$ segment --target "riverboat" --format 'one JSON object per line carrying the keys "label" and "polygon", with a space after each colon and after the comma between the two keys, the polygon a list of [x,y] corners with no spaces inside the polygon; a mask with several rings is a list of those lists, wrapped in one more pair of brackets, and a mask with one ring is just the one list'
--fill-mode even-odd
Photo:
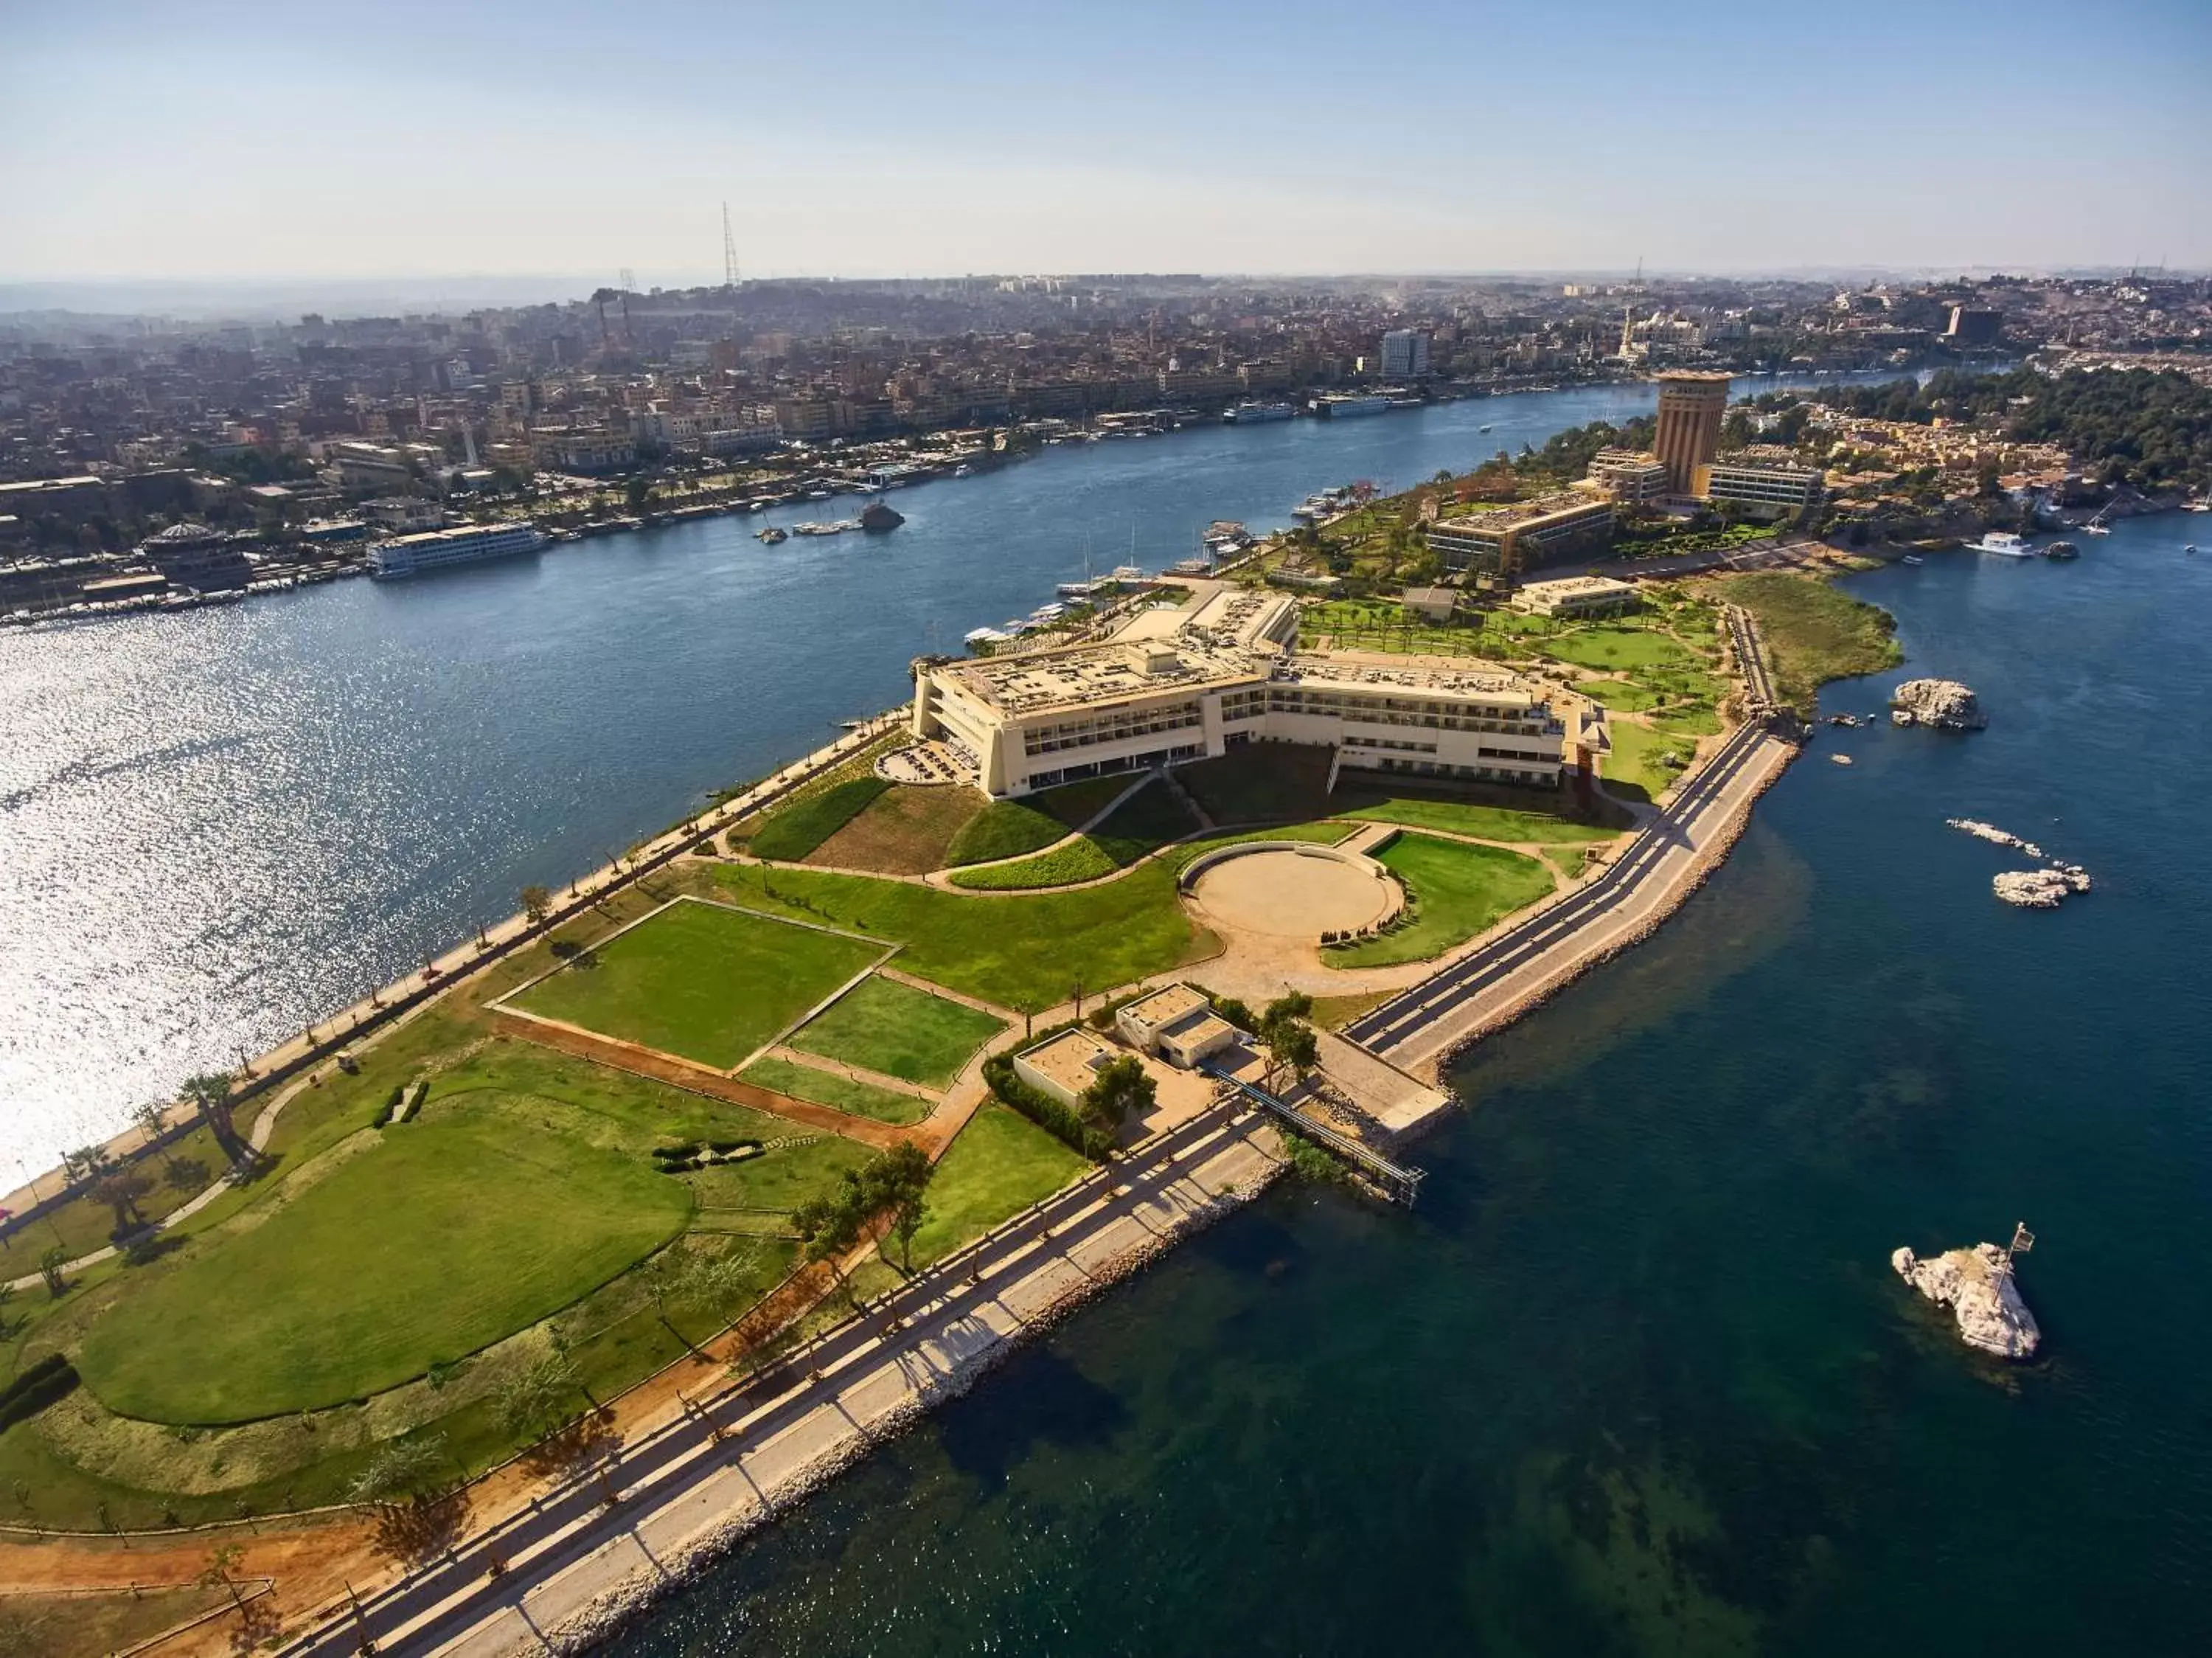
{"label": "riverboat", "polygon": [[1287,402],[1249,402],[1238,405],[1230,410],[1224,417],[1225,423],[1234,424],[1259,424],[1291,419],[1295,412],[1293,405]]}
{"label": "riverboat", "polygon": [[1972,550],[2012,558],[2027,558],[2033,556],[2033,551],[2021,536],[2009,533],[1992,532],[1984,534],[1980,541],[1972,544]]}
{"label": "riverboat", "polygon": [[394,538],[374,549],[370,555],[370,575],[379,580],[403,579],[438,570],[542,550],[551,539],[532,522],[453,528]]}

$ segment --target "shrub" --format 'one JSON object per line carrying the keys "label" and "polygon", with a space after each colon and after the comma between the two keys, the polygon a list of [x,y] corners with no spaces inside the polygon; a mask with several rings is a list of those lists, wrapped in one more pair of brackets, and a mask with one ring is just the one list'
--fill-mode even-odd
{"label": "shrub", "polygon": [[28,1365],[0,1392],[0,1430],[35,1415],[73,1391],[79,1383],[79,1375],[64,1355],[56,1351]]}
{"label": "shrub", "polygon": [[396,1084],[392,1087],[388,1096],[372,1121],[372,1126],[380,1129],[388,1126],[404,1096],[404,1086]]}

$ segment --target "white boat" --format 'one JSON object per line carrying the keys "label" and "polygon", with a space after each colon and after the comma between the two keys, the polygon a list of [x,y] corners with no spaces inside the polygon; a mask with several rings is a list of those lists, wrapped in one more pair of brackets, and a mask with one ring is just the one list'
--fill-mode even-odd
{"label": "white boat", "polygon": [[1493,424],[1487,424],[1480,425],[1478,429],[1479,434],[1488,434],[1493,430]]}
{"label": "white boat", "polygon": [[1906,554],[1899,560],[1903,564],[1916,567],[1923,565],[1925,562],[1923,557],[1915,554]]}
{"label": "white boat", "polygon": [[2112,532],[2108,526],[2095,521],[2092,521],[2081,527],[2083,533],[2100,536],[2109,535]]}
{"label": "white boat", "polygon": [[2033,550],[2021,535],[2008,533],[1992,532],[1984,534],[1981,540],[1972,545],[1973,550],[2003,557],[2025,559],[2033,556]]}
{"label": "white boat", "polygon": [[549,545],[550,538],[533,523],[520,522],[489,526],[468,526],[395,538],[374,549],[370,556],[370,575],[379,580],[403,579],[434,570],[538,551]]}

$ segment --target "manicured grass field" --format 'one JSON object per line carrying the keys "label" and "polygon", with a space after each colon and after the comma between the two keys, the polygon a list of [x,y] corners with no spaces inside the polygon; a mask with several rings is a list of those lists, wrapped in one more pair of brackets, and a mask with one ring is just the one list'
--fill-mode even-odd
{"label": "manicured grass field", "polygon": [[1542,653],[1559,661],[1598,670],[1621,671],[1654,666],[1670,667],[1693,665],[1698,659],[1692,651],[1674,638],[1656,631],[1617,626],[1589,629],[1545,641],[1541,647]]}
{"label": "manicured grass field", "polygon": [[[908,972],[1002,1006],[1037,1011],[1065,998],[1077,979],[1091,987],[1119,984],[1180,965],[1191,950],[1197,935],[1176,899],[1174,880],[1162,858],[1139,866],[1119,880],[1074,891],[1002,898],[967,896],[914,883],[796,869],[720,864],[710,871],[717,894],[750,907],[795,914],[905,944],[898,965]],[[795,909],[800,898],[814,907],[807,912]]]}
{"label": "manicured grass field", "polygon": [[1001,1021],[981,1011],[881,977],[869,978],[787,1039],[792,1047],[928,1087],[948,1088],[976,1049],[1004,1028]]}
{"label": "manicured grass field", "polygon": [[[882,947],[714,904],[684,901],[672,905],[513,998],[519,1009],[724,1069],[736,1066],[809,1009],[882,956]],[[793,877],[781,869],[766,876],[780,885]]]}
{"label": "manicured grass field", "polygon": [[1657,700],[1657,692],[1639,683],[1621,680],[1601,680],[1581,682],[1575,689],[1611,711],[1639,712],[1650,708]]}
{"label": "manicured grass field", "polygon": [[[1091,1167],[1088,1161],[995,1100],[982,1106],[941,1158],[927,1195],[927,1214],[913,1240],[912,1264],[918,1268],[948,1253],[1016,1213],[1046,1197]],[[897,1244],[887,1240],[882,1250],[886,1260],[900,1260]]]}
{"label": "manicured grass field", "polygon": [[193,1244],[187,1260],[121,1301],[88,1332],[78,1365],[100,1401],[123,1415],[187,1424],[240,1421],[331,1405],[382,1391],[534,1322],[620,1272],[682,1229],[691,1207],[687,1192],[647,1161],[559,1135],[515,1136],[499,1113],[461,1096],[349,1155],[252,1227]]}
{"label": "manicured grass field", "polygon": [[755,1062],[741,1073],[741,1079],[789,1096],[896,1125],[906,1125],[920,1120],[932,1110],[930,1101],[811,1066],[770,1056]]}
{"label": "manicured grass field", "polygon": [[893,785],[884,778],[868,775],[840,783],[799,799],[772,814],[753,835],[747,850],[755,856],[787,861],[801,860],[840,831]]}
{"label": "manicured grass field", "polygon": [[1115,810],[1091,834],[1018,862],[966,869],[951,876],[956,885],[976,890],[1015,891],[1072,885],[1108,875],[1200,828],[1197,820],[1179,795],[1155,783],[1141,789]]}
{"label": "manicured grass field", "polygon": [[950,868],[1016,856],[1048,846],[1089,820],[1138,780],[1135,775],[1125,773],[1073,783],[1020,799],[992,802],[969,820],[953,838],[945,861]]}
{"label": "manicured grass field", "polygon": [[981,794],[971,788],[951,785],[895,785],[876,797],[857,815],[807,854],[805,861],[821,865],[893,874],[922,874],[945,866],[953,838],[988,805]]}
{"label": "manicured grass field", "polygon": [[1577,844],[1610,839],[1621,832],[1619,828],[1606,827],[1546,813],[1416,795],[1397,795],[1342,814],[1350,819],[1399,823],[1506,842]]}
{"label": "manicured grass field", "polygon": [[1654,800],[1681,775],[1686,766],[1665,765],[1664,757],[1672,753],[1686,762],[1694,755],[1695,738],[1678,737],[1626,721],[1608,722],[1613,752],[1601,764],[1607,783],[1632,795],[1640,789],[1646,798]]}
{"label": "manicured grass field", "polygon": [[1429,959],[1480,933],[1504,917],[1553,892],[1553,877],[1542,864],[1522,853],[1410,834],[1403,835],[1378,855],[1380,861],[1402,879],[1417,905],[1414,918],[1393,932],[1349,947],[1325,948],[1322,958],[1329,966],[1343,967],[1372,966]]}

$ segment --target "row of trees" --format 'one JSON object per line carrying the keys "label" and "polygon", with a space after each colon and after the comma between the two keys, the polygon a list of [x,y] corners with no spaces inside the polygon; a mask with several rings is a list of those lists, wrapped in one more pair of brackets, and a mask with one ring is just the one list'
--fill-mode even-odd
{"label": "row of trees", "polygon": [[926,1193],[934,1170],[925,1151],[910,1141],[877,1155],[859,1170],[848,1170],[840,1183],[829,1192],[808,1200],[793,1211],[792,1221],[811,1261],[829,1261],[836,1275],[841,1259],[858,1244],[873,1218],[888,1211],[890,1216],[890,1234],[900,1242],[902,1261],[910,1271],[912,1240],[927,1216]]}

